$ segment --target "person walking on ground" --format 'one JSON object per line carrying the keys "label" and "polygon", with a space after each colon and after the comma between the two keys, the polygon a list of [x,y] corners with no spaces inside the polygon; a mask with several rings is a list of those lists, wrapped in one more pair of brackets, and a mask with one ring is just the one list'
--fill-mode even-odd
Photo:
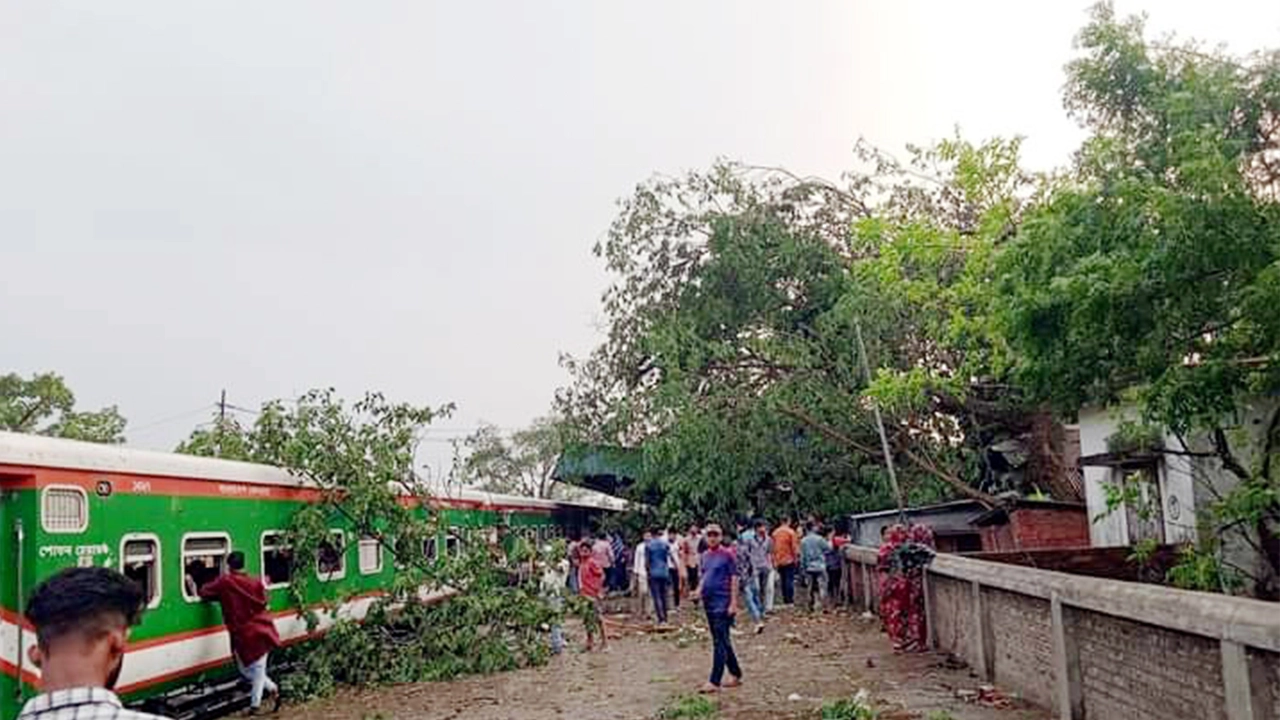
{"label": "person walking on ground", "polygon": [[762,518],[757,518],[754,524],[754,533],[747,543],[750,555],[753,577],[752,587],[755,593],[755,600],[762,617],[768,613],[769,607],[767,599],[770,593],[768,588],[772,573],[772,540],[768,533],[767,522]]}
{"label": "person walking on ground", "polygon": [[700,556],[699,544],[704,542],[697,523],[692,523],[687,534],[683,538],[684,542],[682,546],[683,553],[681,558],[684,565],[687,593],[691,598],[698,585]]}
{"label": "person walking on ground", "polygon": [[126,710],[113,691],[123,667],[129,629],[140,620],[145,600],[142,588],[122,574],[104,567],[73,567],[56,573],[37,586],[26,605],[26,619],[34,626],[37,644],[27,650],[31,663],[40,670],[40,693],[26,702],[18,716],[18,720],[63,720],[73,718],[116,720],[163,720],[158,716]]}
{"label": "person walking on ground", "polygon": [[574,539],[569,542],[566,550],[569,566],[567,582],[570,593],[576,595],[578,592],[578,572],[580,552],[579,549],[583,541],[579,539]]}
{"label": "person walking on ground", "polygon": [[[735,687],[741,684],[743,674],[732,645],[731,630],[737,611],[738,583],[736,569],[736,558],[733,549],[724,545],[720,527],[714,523],[707,526],[705,535],[708,547],[701,557],[699,570],[700,582],[695,593],[695,602],[702,601],[713,643],[713,662],[709,681],[699,689],[704,693],[716,693],[723,687]],[[727,680],[722,677],[726,668],[730,676]]]}
{"label": "person walking on ground", "polygon": [[752,561],[752,546],[754,539],[754,534],[749,532],[743,532],[738,535],[735,549],[738,586],[744,597],[749,615],[754,623],[754,632],[758,634],[763,631],[763,611],[759,602],[759,589],[756,585],[754,567]]}
{"label": "person walking on ground", "polygon": [[638,616],[642,619],[649,618],[648,606],[650,602],[648,583],[648,574],[646,560],[648,541],[652,539],[652,533],[646,530],[634,551],[632,567],[633,577],[633,595],[634,599],[633,612],[638,605]]}
{"label": "person walking on ground", "polygon": [[772,535],[773,547],[773,564],[780,577],[783,600],[784,605],[790,606],[794,605],[795,581],[799,551],[799,539],[795,531],[792,527],[791,517],[784,517],[779,527],[774,530]]}
{"label": "person walking on ground", "polygon": [[218,601],[221,607],[223,619],[230,635],[232,653],[242,677],[251,684],[250,715],[258,714],[264,693],[274,698],[274,711],[279,709],[281,698],[279,687],[267,674],[268,657],[270,652],[280,647],[280,640],[273,621],[267,612],[267,595],[265,586],[261,579],[245,573],[245,557],[243,552],[235,551],[227,556],[226,565],[229,570],[197,590],[201,599]]}
{"label": "person walking on ground", "polygon": [[669,527],[662,533],[667,542],[669,551],[668,562],[671,600],[670,607],[678,611],[680,604],[683,587],[683,566],[679,559],[677,546],[681,539],[679,535],[674,529]]}
{"label": "person walking on ground", "polygon": [[612,565],[607,580],[610,589],[617,592],[625,592],[628,588],[629,579],[626,567],[626,561],[627,549],[626,544],[619,532],[610,533],[610,542]]}
{"label": "person walking on ground", "polygon": [[[540,590],[547,603],[558,616],[563,612],[564,596],[567,584],[566,579],[570,566],[567,558],[556,557],[551,545],[543,548],[545,564],[540,582]],[[563,626],[557,618],[550,627],[550,640],[552,655],[560,655],[564,649]]]}
{"label": "person walking on ground", "polygon": [[579,570],[579,594],[588,605],[586,617],[584,617],[584,630],[586,634],[586,652],[594,650],[594,636],[598,633],[600,637],[600,648],[604,651],[607,647],[607,635],[604,628],[602,606],[605,593],[604,589],[605,573],[595,556],[592,547],[584,544],[580,547]]}
{"label": "person walking on ground", "polygon": [[[849,541],[848,533],[842,530],[837,530],[830,539],[835,553],[836,562],[834,580],[834,584],[829,584],[829,591],[833,604],[840,606],[846,604],[848,596],[849,572],[846,567],[847,563],[843,555],[843,548]],[[829,571],[829,581],[831,575]]]}
{"label": "person walking on ground", "polygon": [[820,535],[816,526],[811,523],[806,527],[806,534],[801,543],[801,563],[806,575],[809,597],[808,608],[811,613],[817,608],[825,609],[827,590],[826,586],[827,574],[826,553],[830,548],[830,544]]}
{"label": "person walking on ground", "polygon": [[662,626],[667,625],[667,591],[671,576],[670,562],[671,558],[671,548],[664,534],[656,534],[645,544],[645,562],[648,574],[648,585],[653,604],[655,617],[657,625]]}
{"label": "person walking on ground", "polygon": [[613,559],[613,555],[612,546],[605,532],[600,532],[598,538],[592,543],[592,555],[603,571],[607,582],[612,573]]}
{"label": "person walking on ground", "polygon": [[842,574],[841,566],[842,562],[840,546],[835,543],[837,538],[834,528],[827,527],[824,533],[828,548],[825,553],[827,576],[827,607],[834,608],[840,604],[840,593]]}

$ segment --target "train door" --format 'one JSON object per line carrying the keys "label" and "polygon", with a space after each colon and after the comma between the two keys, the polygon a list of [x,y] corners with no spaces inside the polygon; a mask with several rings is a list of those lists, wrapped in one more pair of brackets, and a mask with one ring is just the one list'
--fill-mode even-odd
{"label": "train door", "polygon": [[25,537],[18,505],[23,499],[18,487],[22,478],[0,474],[0,718],[11,718],[16,716],[23,698],[20,678],[23,674],[26,658],[22,657],[20,632],[21,600],[25,591],[21,586],[23,574]]}

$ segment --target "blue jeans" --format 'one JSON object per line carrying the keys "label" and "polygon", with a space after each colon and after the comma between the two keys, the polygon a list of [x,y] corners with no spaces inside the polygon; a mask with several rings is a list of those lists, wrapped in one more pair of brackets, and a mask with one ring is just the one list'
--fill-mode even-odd
{"label": "blue jeans", "polygon": [[748,611],[753,621],[758,623],[763,621],[763,608],[761,600],[761,589],[758,581],[758,577],[753,574],[751,578],[743,583],[743,590]]}
{"label": "blue jeans", "polygon": [[707,619],[713,642],[713,665],[709,680],[712,685],[719,686],[723,678],[723,673],[726,668],[733,677],[740,679],[743,675],[731,642],[730,629],[734,622],[733,616],[727,613],[707,611]]}
{"label": "blue jeans", "polygon": [[653,600],[656,618],[658,623],[663,624],[667,623],[667,591],[669,580],[667,577],[656,577],[651,575],[648,579],[648,583],[650,594]]}
{"label": "blue jeans", "polygon": [[242,664],[237,656],[236,661],[241,676],[251,684],[251,708],[259,708],[265,691],[274,694],[279,691],[278,686],[267,675],[267,669],[268,655],[264,655],[249,665]]}

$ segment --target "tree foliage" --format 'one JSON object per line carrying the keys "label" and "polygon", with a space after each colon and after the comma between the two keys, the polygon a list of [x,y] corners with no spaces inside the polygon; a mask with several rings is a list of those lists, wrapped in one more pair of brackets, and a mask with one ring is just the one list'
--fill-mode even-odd
{"label": "tree foliage", "polygon": [[11,431],[103,443],[123,443],[126,421],[115,406],[109,406],[96,411],[76,411],[75,396],[62,377],[54,373],[37,373],[27,379],[15,373],[0,376],[0,429]]}
{"label": "tree foliage", "polygon": [[1014,378],[1028,393],[1070,413],[1084,403],[1135,402],[1146,422],[1169,429],[1195,446],[1194,436],[1208,437],[1207,447],[1195,448],[1240,480],[1239,488],[1213,509],[1208,543],[1226,528],[1249,527],[1244,541],[1255,544],[1271,562],[1256,591],[1274,596],[1280,551],[1275,535],[1280,506],[1271,467],[1280,417],[1272,413],[1251,468],[1232,444],[1228,425],[1235,412],[1280,389],[1280,317],[1275,312],[1280,294],[1280,54],[1274,51],[1238,58],[1191,43],[1153,42],[1146,37],[1141,19],[1121,19],[1104,3],[1077,38],[1081,56],[1068,67],[1066,106],[1090,133],[1071,168],[1056,179],[1001,258],[1002,319],[1015,362]]}
{"label": "tree foliage", "polygon": [[490,424],[483,424],[473,433],[455,443],[454,477],[458,482],[492,492],[516,494],[542,498],[564,495],[571,491],[554,480],[556,466],[564,447],[565,432],[559,419],[551,416],[536,419],[527,427],[505,437],[500,429]]}
{"label": "tree foliage", "polygon": [[[296,511],[286,536],[295,567],[313,567],[336,527],[347,527],[358,536],[377,539],[397,567],[396,580],[361,624],[343,620],[298,656],[303,669],[293,677],[297,691],[308,694],[328,691],[336,684],[372,684],[437,679],[465,672],[487,672],[539,661],[547,654],[540,627],[555,615],[528,580],[513,583],[506,567],[493,564],[487,545],[479,541],[461,558],[428,559],[420,550],[426,539],[437,535],[437,521],[430,504],[430,488],[415,472],[415,450],[424,430],[434,420],[453,411],[452,404],[433,408],[393,402],[374,392],[349,405],[329,390],[314,390],[291,402],[273,401],[264,404],[250,429],[228,422],[194,432],[178,451],[273,464],[303,478],[322,492],[320,500]],[[290,587],[296,606],[304,607],[316,580],[310,572],[294,572]],[[433,593],[451,595],[446,601],[431,600]],[[506,558],[512,563],[529,558]]]}

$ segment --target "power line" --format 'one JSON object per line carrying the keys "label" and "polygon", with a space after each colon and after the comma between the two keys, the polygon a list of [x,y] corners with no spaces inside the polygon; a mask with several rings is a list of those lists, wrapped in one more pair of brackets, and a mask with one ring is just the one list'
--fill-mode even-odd
{"label": "power line", "polygon": [[216,404],[205,404],[198,408],[146,423],[135,428],[129,429],[129,434],[136,434],[142,432],[203,412],[216,408]]}

